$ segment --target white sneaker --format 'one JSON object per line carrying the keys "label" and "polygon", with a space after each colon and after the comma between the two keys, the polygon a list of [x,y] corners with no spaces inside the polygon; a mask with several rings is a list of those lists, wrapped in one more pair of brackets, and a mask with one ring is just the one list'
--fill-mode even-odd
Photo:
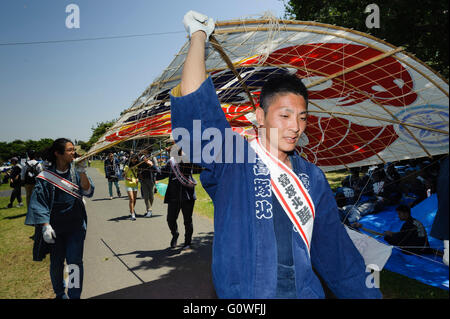
{"label": "white sneaker", "polygon": [[148,211],[147,212],[145,216],[147,218],[153,217],[152,216],[152,211],[150,210]]}
{"label": "white sneaker", "polygon": [[132,214],[130,218],[131,218],[131,220],[135,221],[136,219],[135,214]]}

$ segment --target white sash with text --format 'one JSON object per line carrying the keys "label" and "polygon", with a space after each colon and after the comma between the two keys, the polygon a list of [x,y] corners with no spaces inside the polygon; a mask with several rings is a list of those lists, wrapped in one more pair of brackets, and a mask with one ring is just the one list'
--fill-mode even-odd
{"label": "white sash with text", "polygon": [[80,188],[75,184],[68,180],[63,178],[57,174],[51,171],[45,169],[36,177],[46,181],[58,188],[78,199],[82,199],[82,196],[80,194]]}
{"label": "white sash with text", "polygon": [[256,153],[269,170],[271,179],[271,186],[283,209],[293,224],[296,230],[304,242],[309,253],[313,229],[315,214],[315,208],[312,200],[306,188],[296,174],[286,165],[273,155],[267,151],[261,143],[258,137],[250,141],[250,146],[254,149]]}

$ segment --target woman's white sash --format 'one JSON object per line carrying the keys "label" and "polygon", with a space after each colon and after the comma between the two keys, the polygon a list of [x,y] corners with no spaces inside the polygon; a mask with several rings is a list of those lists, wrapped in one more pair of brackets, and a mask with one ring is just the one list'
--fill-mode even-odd
{"label": "woman's white sash", "polygon": [[315,208],[312,200],[307,190],[299,178],[290,168],[268,152],[261,143],[258,137],[250,142],[250,144],[260,158],[270,171],[271,183],[272,188],[283,209],[293,224],[295,228],[304,242],[309,253],[315,215]]}
{"label": "woman's white sash", "polygon": [[75,184],[68,180],[63,178],[57,174],[53,172],[46,169],[45,169],[36,177],[42,179],[50,183],[56,187],[78,199],[82,199],[82,196],[80,194],[80,188]]}

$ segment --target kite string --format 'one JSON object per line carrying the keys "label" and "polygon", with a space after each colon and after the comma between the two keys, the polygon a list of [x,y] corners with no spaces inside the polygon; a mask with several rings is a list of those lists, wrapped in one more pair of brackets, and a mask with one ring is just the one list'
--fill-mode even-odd
{"label": "kite string", "polygon": [[370,173],[366,183],[359,194],[358,198],[354,204],[352,205],[352,209],[349,209],[347,213],[341,223],[344,224],[344,222],[347,218],[350,213],[353,209],[354,208],[358,205],[360,200],[362,196],[362,195],[369,184],[371,180],[372,176],[372,175],[375,170],[372,170]]}

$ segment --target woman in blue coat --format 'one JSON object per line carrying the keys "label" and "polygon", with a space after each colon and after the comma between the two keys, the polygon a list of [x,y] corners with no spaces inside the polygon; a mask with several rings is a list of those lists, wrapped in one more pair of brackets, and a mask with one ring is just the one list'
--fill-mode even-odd
{"label": "woman in blue coat", "polygon": [[[44,240],[50,247],[50,276],[54,292],[57,298],[67,299],[67,295],[70,299],[79,299],[81,295],[83,279],[83,250],[86,233],[87,219],[83,196],[92,197],[94,190],[94,185],[86,173],[86,167],[83,163],[73,164],[76,152],[73,144],[69,139],[61,138],[54,141],[47,153],[47,160],[52,164],[38,175],[27,213],[25,224],[37,226],[37,229],[42,229],[42,236]],[[65,293],[64,278],[64,260],[69,268],[69,279],[68,294]]]}

